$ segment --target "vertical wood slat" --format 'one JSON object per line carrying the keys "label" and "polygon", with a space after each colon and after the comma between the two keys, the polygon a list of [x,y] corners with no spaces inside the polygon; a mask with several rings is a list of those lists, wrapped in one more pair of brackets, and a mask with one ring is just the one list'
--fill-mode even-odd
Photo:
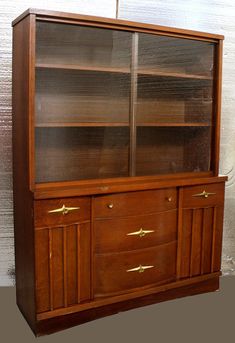
{"label": "vertical wood slat", "polygon": [[190,273],[190,264],[191,260],[190,258],[191,254],[192,236],[192,227],[193,209],[182,209],[182,215],[181,213],[182,219],[182,232],[181,243],[178,242],[178,247],[182,250],[178,253],[180,269],[179,276],[181,278],[189,277]]}
{"label": "vertical wood slat", "polygon": [[205,214],[206,216],[205,208],[203,208],[202,211],[203,211],[202,214],[202,231],[201,235],[202,233],[201,244],[201,265],[200,267],[201,275],[203,274],[204,266],[203,261],[204,263],[204,259],[205,247],[204,249],[205,241]]}
{"label": "vertical wood slat", "polygon": [[216,226],[217,209],[217,207],[214,207],[213,216],[213,225],[212,238],[211,255],[211,272],[213,272],[214,268],[215,251],[215,242]]}
{"label": "vertical wood slat", "polygon": [[192,209],[192,224],[191,228],[192,228],[191,234],[191,238],[190,253],[190,265],[189,276],[192,277],[193,267],[193,244],[195,228],[195,209]]}
{"label": "vertical wood slat", "polygon": [[130,102],[130,109],[129,113],[130,129],[130,147],[129,168],[129,175],[131,176],[135,176],[136,164],[136,113],[137,91],[137,79],[138,57],[138,33],[134,32],[132,36],[132,47],[131,70],[131,79]]}
{"label": "vertical wood slat", "polygon": [[177,259],[176,276],[178,280],[181,276],[181,269],[182,253],[182,249],[183,231],[183,217],[182,202],[183,190],[181,187],[179,191],[178,204],[178,225],[177,250]]}
{"label": "vertical wood slat", "polygon": [[80,234],[80,226],[78,223],[76,228],[77,232],[77,303],[80,303],[81,295],[81,274],[80,257],[80,248],[81,250],[80,241],[81,243]]}
{"label": "vertical wood slat", "polygon": [[52,238],[53,240],[52,232],[52,228],[49,228],[48,230],[49,248],[49,280],[50,298],[50,310],[52,311],[54,308],[54,304],[53,297],[54,299],[53,286],[53,274],[52,253]]}
{"label": "vertical wood slat", "polygon": [[64,307],[67,307],[68,303],[67,283],[67,228],[65,227],[63,227],[63,278],[64,296]]}
{"label": "vertical wood slat", "polygon": [[191,246],[190,265],[190,277],[198,275],[200,275],[201,267],[201,257],[202,237],[202,220],[203,218],[202,213],[203,209],[201,208],[197,208],[193,209],[192,230]]}

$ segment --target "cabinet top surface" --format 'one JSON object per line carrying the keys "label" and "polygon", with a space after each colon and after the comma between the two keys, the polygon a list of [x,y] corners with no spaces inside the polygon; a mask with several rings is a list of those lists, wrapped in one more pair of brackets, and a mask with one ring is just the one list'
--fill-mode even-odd
{"label": "cabinet top surface", "polygon": [[35,15],[39,19],[54,20],[63,20],[75,22],[85,22],[89,25],[100,24],[106,25],[115,26],[115,28],[126,28],[127,30],[131,28],[133,29],[140,30],[165,32],[165,33],[174,34],[193,37],[199,37],[203,39],[221,40],[225,37],[222,35],[190,30],[184,29],[180,29],[172,27],[162,26],[150,24],[140,23],[131,21],[100,17],[95,16],[83,15],[72,13],[45,10],[39,9],[29,8],[15,19],[12,23],[12,26],[14,26],[23,19],[30,14]]}

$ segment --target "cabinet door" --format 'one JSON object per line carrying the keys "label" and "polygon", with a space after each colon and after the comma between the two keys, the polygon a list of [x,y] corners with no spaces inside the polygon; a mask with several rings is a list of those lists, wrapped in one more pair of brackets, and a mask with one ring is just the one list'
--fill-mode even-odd
{"label": "cabinet door", "polygon": [[35,111],[35,173],[37,183],[45,182],[77,180],[128,176],[129,156],[129,119],[130,77],[131,33],[120,31],[75,25],[53,23],[37,22],[36,29],[36,74]]}
{"label": "cabinet door", "polygon": [[164,174],[186,172],[208,172],[211,168],[211,148],[213,101],[213,86],[214,54],[215,44],[206,42],[140,33],[137,43],[138,68],[136,77],[138,88],[136,107],[136,175]]}
{"label": "cabinet door", "polygon": [[224,184],[215,184],[213,185],[205,185],[190,187],[186,187],[180,190],[180,202],[182,206],[180,209],[180,217],[178,241],[178,278],[186,278],[219,271],[221,263],[222,234],[223,222]]}
{"label": "cabinet door", "polygon": [[[82,216],[78,211],[76,216],[75,211],[65,215],[56,212],[52,213],[45,212],[45,216],[53,217],[47,220],[44,218],[40,221],[38,214],[42,214],[43,209],[53,208],[53,204],[58,204],[58,200],[44,200],[39,202],[35,207],[35,222],[37,225],[35,229],[35,252],[36,284],[37,313],[48,311],[73,305],[90,299],[90,223],[87,219],[79,223],[79,216],[84,220],[84,213]],[[75,201],[71,198],[69,202],[75,204],[80,204],[81,208],[85,206],[85,213],[88,213],[88,208],[87,197],[81,200]],[[51,224],[50,226],[45,224]]]}

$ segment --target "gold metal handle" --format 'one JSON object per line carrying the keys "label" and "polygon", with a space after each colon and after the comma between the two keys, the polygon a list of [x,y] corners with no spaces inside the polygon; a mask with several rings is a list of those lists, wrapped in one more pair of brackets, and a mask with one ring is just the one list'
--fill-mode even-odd
{"label": "gold metal handle", "polygon": [[111,209],[115,206],[113,205],[115,204],[111,203],[106,206],[110,209]]}
{"label": "gold metal handle", "polygon": [[216,195],[216,193],[212,193],[206,192],[204,189],[203,192],[197,194],[191,195],[194,197],[202,197],[207,198],[211,195]]}
{"label": "gold metal handle", "polygon": [[167,201],[170,202],[172,202],[172,197],[167,197]]}
{"label": "gold metal handle", "polygon": [[48,211],[48,213],[62,213],[64,215],[68,214],[71,211],[78,210],[81,208],[79,207],[67,207],[64,205],[60,208],[59,208],[52,210]]}
{"label": "gold metal handle", "polygon": [[145,230],[142,228],[141,227],[138,231],[127,233],[128,236],[133,236],[138,235],[139,237],[143,237],[147,234],[152,233],[156,230]]}
{"label": "gold metal handle", "polygon": [[155,266],[151,265],[145,265],[147,266],[138,265],[140,266],[131,269],[125,270],[128,272],[137,272],[142,273],[147,269],[153,268]]}

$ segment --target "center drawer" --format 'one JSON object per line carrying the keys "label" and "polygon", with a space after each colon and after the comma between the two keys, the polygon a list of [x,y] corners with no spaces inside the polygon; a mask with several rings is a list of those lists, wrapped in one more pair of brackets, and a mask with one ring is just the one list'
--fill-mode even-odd
{"label": "center drawer", "polygon": [[117,252],[141,249],[166,243],[177,239],[177,209],[158,213],[146,215],[122,218],[95,220],[94,229],[95,227],[95,252],[98,253]]}
{"label": "center drawer", "polygon": [[130,192],[126,193],[114,194],[103,196],[99,196],[95,197],[93,205],[94,214],[94,218],[102,218],[117,217],[151,213],[165,211],[175,209],[177,205],[177,193],[176,188],[168,188],[164,189],[146,191]]}
{"label": "center drawer", "polygon": [[110,296],[132,291],[139,287],[148,287],[151,285],[167,282],[175,279],[176,271],[176,241],[175,241],[152,248],[135,251],[109,254],[96,254],[94,261],[94,297]]}

